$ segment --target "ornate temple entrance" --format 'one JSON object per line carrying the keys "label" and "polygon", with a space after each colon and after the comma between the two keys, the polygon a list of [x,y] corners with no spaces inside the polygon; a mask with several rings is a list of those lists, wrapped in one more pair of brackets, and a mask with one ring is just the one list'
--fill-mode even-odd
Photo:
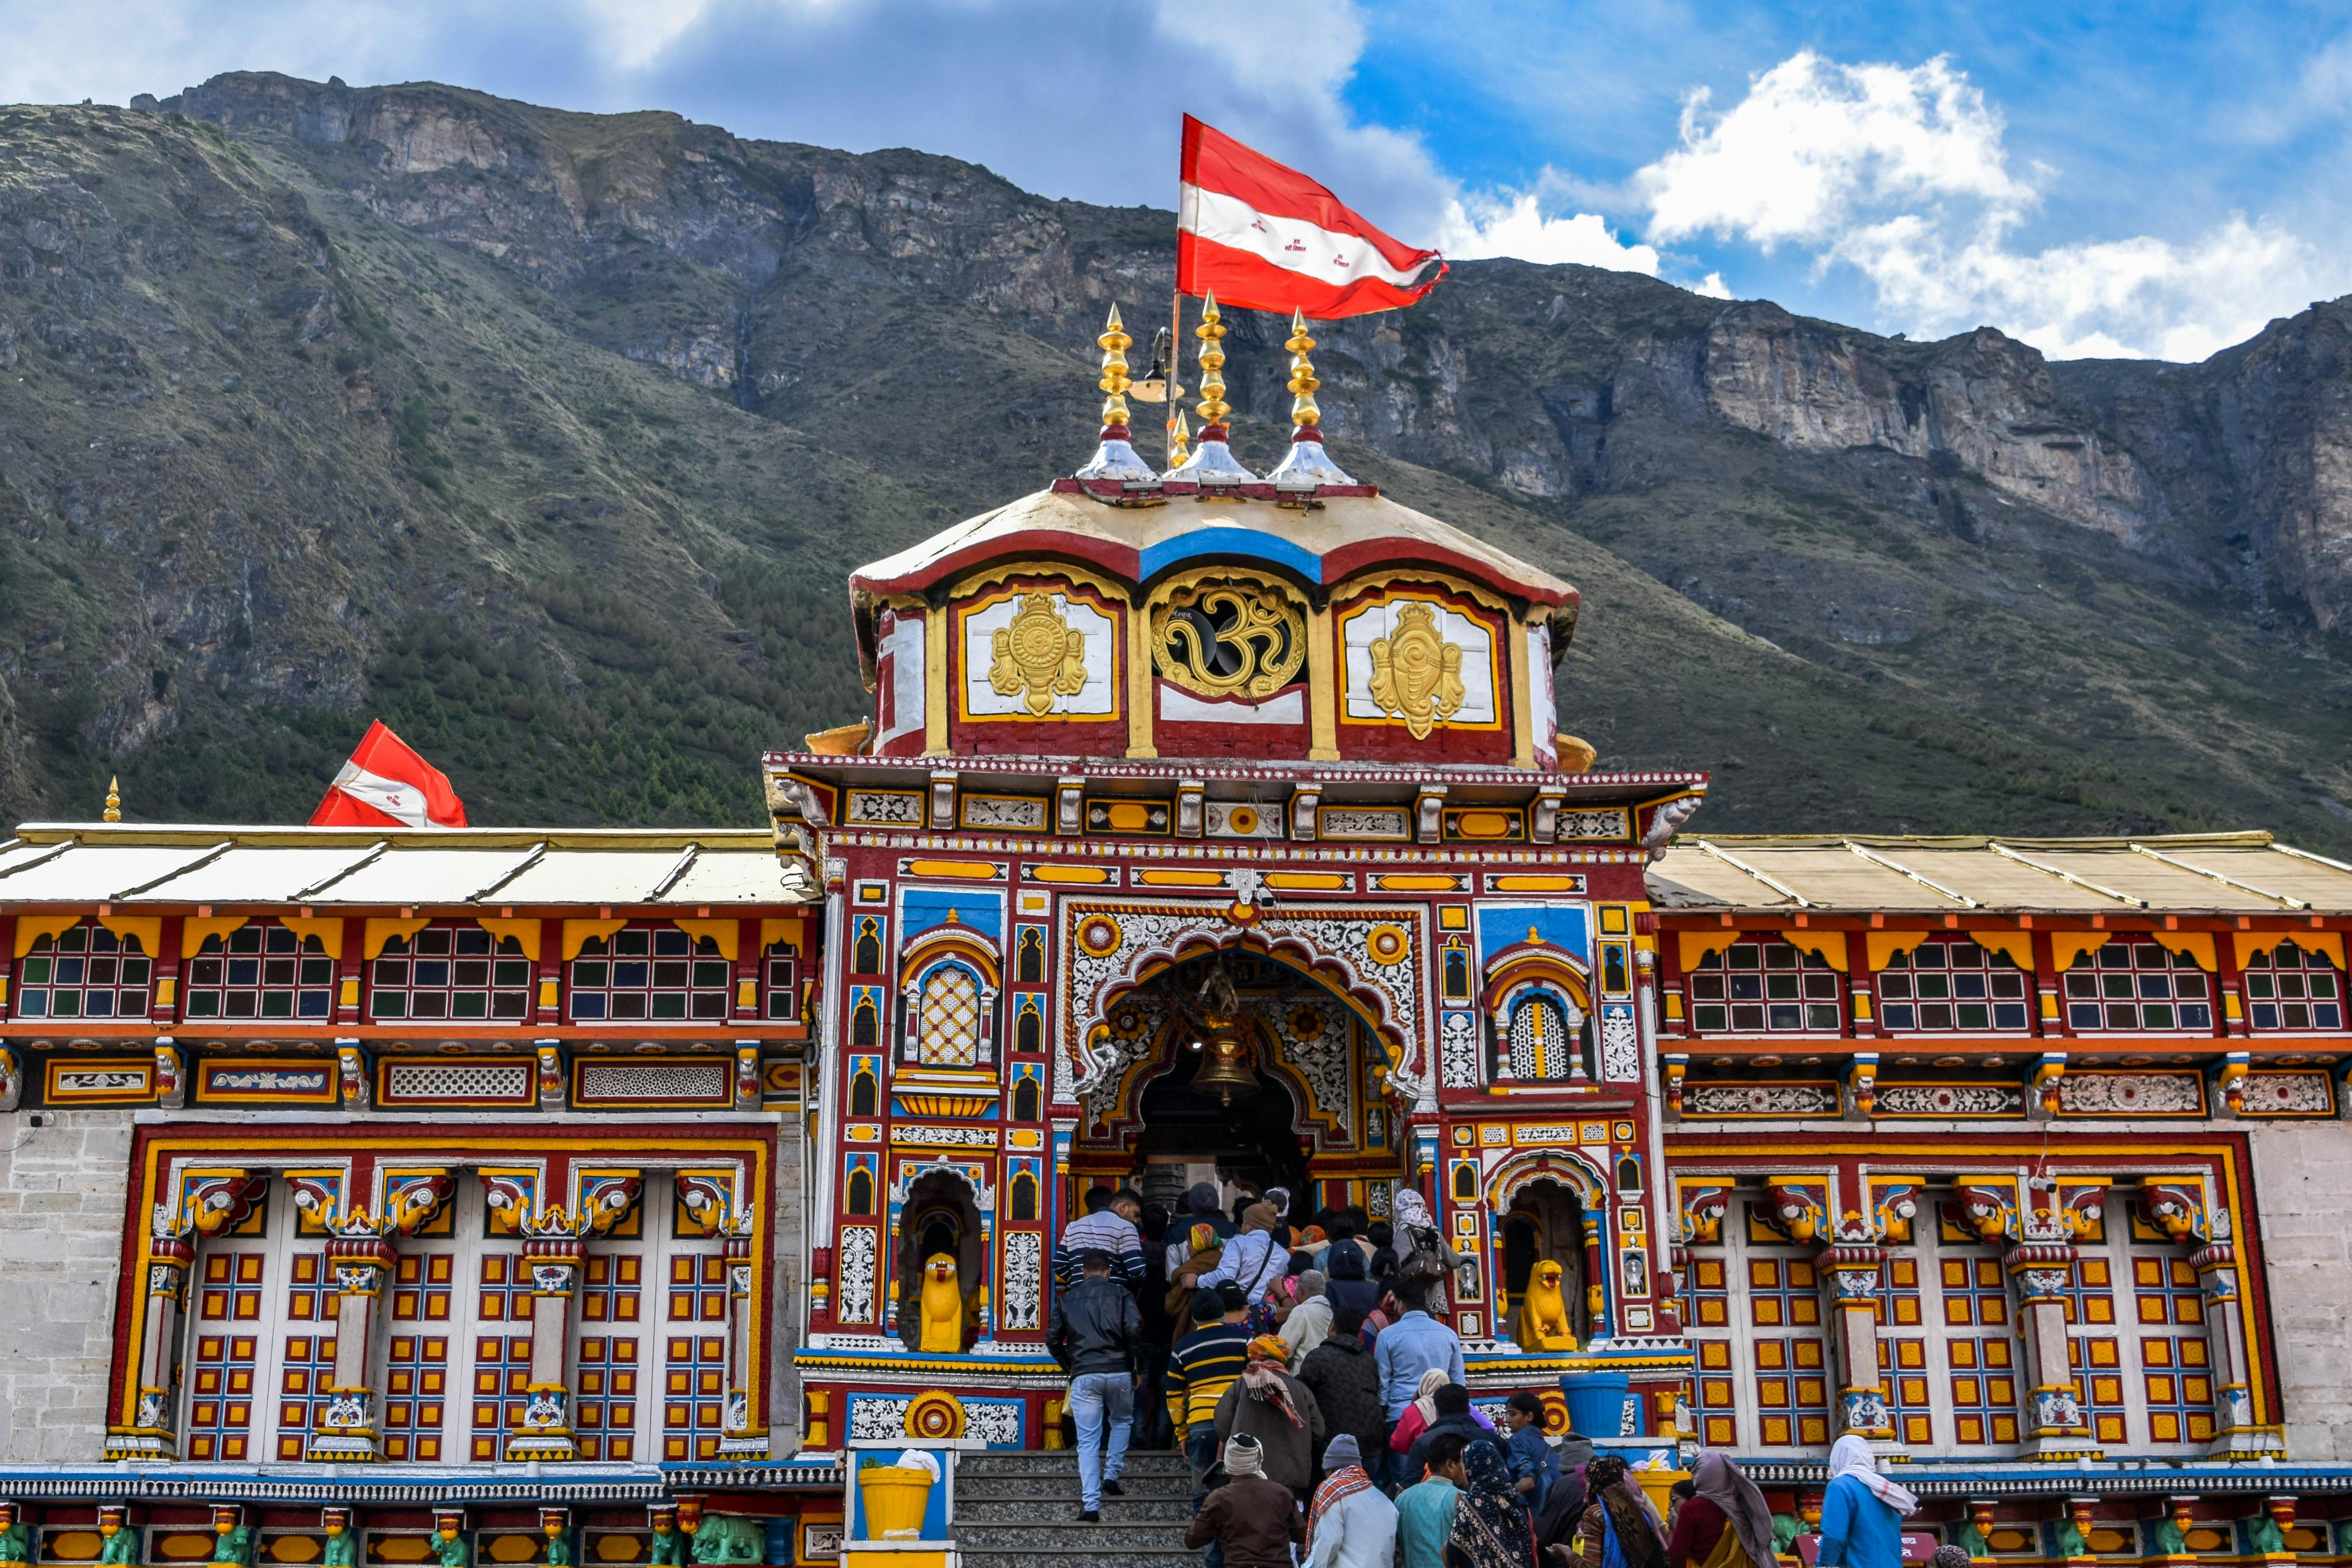
{"label": "ornate temple entrance", "polygon": [[1349,1004],[1313,976],[1264,953],[1229,948],[1188,958],[1160,969],[1115,999],[1104,1024],[1127,1058],[1119,1071],[1103,1077],[1073,1167],[1089,1179],[1131,1181],[1150,1201],[1174,1210],[1188,1189],[1203,1181],[1215,1185],[1226,1214],[1236,1200],[1280,1187],[1291,1194],[1287,1221],[1304,1226],[1323,1208],[1354,1205],[1382,1216],[1400,1168],[1387,1085],[1389,1057],[1378,1036]]}

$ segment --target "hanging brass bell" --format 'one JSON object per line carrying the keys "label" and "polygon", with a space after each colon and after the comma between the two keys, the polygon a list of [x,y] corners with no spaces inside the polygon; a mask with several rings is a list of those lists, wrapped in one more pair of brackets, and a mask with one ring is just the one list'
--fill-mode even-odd
{"label": "hanging brass bell", "polygon": [[1254,1055],[1245,1036],[1238,1030],[1218,1029],[1209,1032],[1191,1085],[1193,1091],[1205,1096],[1214,1094],[1223,1105],[1231,1105],[1234,1100],[1256,1094],[1261,1089],[1254,1069]]}

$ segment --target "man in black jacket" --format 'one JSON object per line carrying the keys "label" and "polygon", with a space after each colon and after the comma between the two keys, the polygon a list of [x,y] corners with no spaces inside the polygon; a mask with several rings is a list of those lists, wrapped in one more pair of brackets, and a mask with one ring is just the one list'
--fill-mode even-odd
{"label": "man in black jacket", "polygon": [[1329,1335],[1305,1357],[1296,1374],[1314,1396],[1323,1413],[1328,1434],[1354,1436],[1365,1455],[1373,1454],[1386,1435],[1378,1377],[1371,1353],[1364,1348],[1360,1336],[1363,1313],[1354,1307],[1335,1310]]}
{"label": "man in black jacket", "polygon": [[[1100,1499],[1106,1489],[1116,1496],[1130,1435],[1137,1349],[1140,1335],[1140,1317],[1132,1293],[1110,1278],[1111,1258],[1106,1251],[1092,1248],[1081,1253],[1079,1282],[1055,1299],[1048,1327],[1047,1348],[1071,1378],[1066,1401],[1076,1426],[1082,1497],[1081,1521],[1099,1522]],[[1108,1455],[1102,1453],[1108,1424]]]}

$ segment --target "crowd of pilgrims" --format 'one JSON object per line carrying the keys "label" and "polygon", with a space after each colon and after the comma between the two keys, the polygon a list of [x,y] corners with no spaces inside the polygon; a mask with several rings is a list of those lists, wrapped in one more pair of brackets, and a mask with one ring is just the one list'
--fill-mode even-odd
{"label": "crowd of pilgrims", "polygon": [[[1099,1522],[1103,1497],[1117,1496],[1129,1447],[1181,1447],[1191,1469],[1194,1514],[1186,1537],[1209,1568],[1780,1568],[1772,1516],[1761,1491],[1726,1454],[1703,1451],[1662,1519],[1623,1458],[1573,1433],[1548,1431],[1544,1401],[1529,1390],[1511,1394],[1499,1430],[1470,1402],[1461,1341],[1443,1317],[1444,1284],[1460,1264],[1418,1193],[1398,1196],[1393,1225],[1332,1209],[1302,1228],[1286,1223],[1290,1195],[1278,1186],[1223,1211],[1216,1187],[1202,1183],[1173,1215],[1129,1189],[1096,1189],[1057,1245],[1048,1345],[1070,1377],[1066,1406],[1076,1430],[1083,1521]],[[1868,1444],[1849,1434],[1833,1447],[1818,1540],[1821,1568],[1896,1568],[1904,1557],[1900,1519],[1919,1506],[1915,1496],[1878,1471]]]}

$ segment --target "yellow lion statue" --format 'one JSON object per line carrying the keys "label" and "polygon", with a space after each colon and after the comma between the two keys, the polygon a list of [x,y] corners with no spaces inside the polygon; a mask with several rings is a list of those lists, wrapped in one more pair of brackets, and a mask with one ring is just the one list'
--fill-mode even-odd
{"label": "yellow lion statue", "polygon": [[1520,1302],[1517,1341],[1526,1350],[1572,1351],[1578,1348],[1572,1331],[1570,1313],[1562,1290],[1563,1267],[1559,1261],[1545,1258],[1536,1266]]}
{"label": "yellow lion statue", "polygon": [[919,1351],[958,1352],[963,1351],[967,1303],[959,1283],[958,1266],[953,1257],[945,1253],[935,1253],[925,1261],[919,1300]]}

